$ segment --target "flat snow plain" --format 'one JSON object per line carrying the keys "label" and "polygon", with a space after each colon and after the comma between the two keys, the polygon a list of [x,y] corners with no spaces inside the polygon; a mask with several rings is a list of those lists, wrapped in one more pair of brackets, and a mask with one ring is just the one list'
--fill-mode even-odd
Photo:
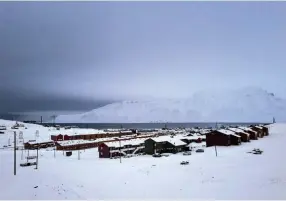
{"label": "flat snow plain", "polygon": [[[270,125],[270,135],[249,143],[244,143],[240,146],[218,147],[218,157],[216,157],[214,147],[206,148],[204,153],[194,153],[188,157],[181,154],[170,155],[169,157],[155,158],[148,156],[141,156],[122,159],[122,163],[117,159],[98,159],[98,149],[82,150],[78,161],[78,152],[74,151],[72,157],[65,157],[62,151],[57,151],[54,159],[54,151],[40,150],[39,165],[38,171],[31,167],[20,167],[19,163],[26,161],[21,159],[21,150],[17,154],[17,175],[13,176],[13,150],[0,149],[0,199],[121,199],[246,199],[286,199],[286,162],[283,155],[286,151],[286,124],[278,123]],[[255,148],[259,148],[264,151],[262,155],[254,155],[247,152]],[[190,165],[179,165],[182,160],[188,160]],[[22,154],[27,157],[27,150]],[[33,155],[32,150],[29,155]]]}

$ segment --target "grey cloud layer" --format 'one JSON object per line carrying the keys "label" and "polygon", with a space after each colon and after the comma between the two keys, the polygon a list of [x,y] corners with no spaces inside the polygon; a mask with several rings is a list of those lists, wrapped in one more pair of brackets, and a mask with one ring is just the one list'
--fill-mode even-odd
{"label": "grey cloud layer", "polygon": [[156,97],[178,97],[187,96],[195,91],[213,87],[238,87],[250,85],[257,85],[284,96],[284,80],[285,68],[284,53],[286,29],[286,9],[285,2],[153,2],[0,2],[0,88],[6,91],[11,90],[15,91],[26,90],[28,95],[34,93],[76,100],[117,100],[133,98]]}

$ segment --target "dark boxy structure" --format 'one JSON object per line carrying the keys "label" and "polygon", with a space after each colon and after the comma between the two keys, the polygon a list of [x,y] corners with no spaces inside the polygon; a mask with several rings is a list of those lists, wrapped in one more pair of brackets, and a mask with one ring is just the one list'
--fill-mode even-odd
{"label": "dark boxy structure", "polygon": [[244,142],[249,142],[250,140],[250,134],[241,129],[237,128],[228,128],[228,130],[230,130],[234,132],[241,137],[241,141]]}
{"label": "dark boxy structure", "polygon": [[218,130],[216,130],[212,131],[206,135],[206,145],[207,147],[216,145],[219,146],[224,146],[237,145],[241,144],[241,137],[233,132],[233,131],[222,129]]}
{"label": "dark boxy structure", "polygon": [[256,131],[259,138],[263,138],[264,136],[264,132],[262,127],[256,126],[251,126],[250,128],[255,131]]}
{"label": "dark boxy structure", "polygon": [[84,134],[70,135],[64,134],[66,135],[61,134],[57,135],[51,135],[51,140],[55,141],[72,140],[94,140],[100,138],[115,137],[119,137],[123,135],[131,135],[135,134],[136,131],[132,130],[128,130],[126,131],[110,132],[94,134]]}
{"label": "dark boxy structure", "polygon": [[210,133],[206,134],[206,145],[207,147],[216,145],[219,146],[229,146],[231,145],[230,136],[228,135],[226,135],[217,131],[211,131]]}
{"label": "dark boxy structure", "polygon": [[257,140],[258,139],[258,135],[257,132],[248,127],[239,127],[239,129],[241,129],[245,131],[245,132],[250,134],[250,139],[253,140]]}
{"label": "dark boxy structure", "polygon": [[106,143],[102,143],[98,146],[99,158],[114,158],[114,157],[130,155],[139,154],[144,152],[144,139],[133,139],[135,140],[122,141],[118,141]]}
{"label": "dark boxy structure", "polygon": [[269,134],[269,128],[266,126],[261,126],[263,130],[264,134],[264,136],[268,136]]}
{"label": "dark boxy structure", "polygon": [[35,149],[39,148],[39,149],[43,148],[54,147],[55,145],[56,144],[52,141],[48,141],[44,142],[28,142],[24,143],[24,149]]}
{"label": "dark boxy structure", "polygon": [[187,143],[186,143],[179,139],[174,137],[168,136],[162,136],[160,137],[154,138],[150,138],[146,140],[145,141],[145,152],[146,154],[163,153],[175,153],[189,150],[189,147],[187,147]]}

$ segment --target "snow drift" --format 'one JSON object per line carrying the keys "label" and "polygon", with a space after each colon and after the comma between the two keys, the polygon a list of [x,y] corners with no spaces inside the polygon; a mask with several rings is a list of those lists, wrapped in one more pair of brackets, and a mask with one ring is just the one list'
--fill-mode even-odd
{"label": "snow drift", "polygon": [[159,100],[137,101],[126,101],[114,103],[93,110],[85,113],[72,115],[61,115],[56,118],[56,123],[138,123],[161,122],[239,122],[271,122],[274,116],[278,121],[286,121],[286,100],[277,97],[272,93],[270,93],[260,88],[249,87],[236,90],[226,90],[206,92],[198,92],[194,94],[189,98],[183,99],[171,99]]}

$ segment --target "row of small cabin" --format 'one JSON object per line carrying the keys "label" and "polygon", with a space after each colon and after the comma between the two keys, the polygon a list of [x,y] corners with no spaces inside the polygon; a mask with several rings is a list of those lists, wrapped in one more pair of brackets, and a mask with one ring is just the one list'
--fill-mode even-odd
{"label": "row of small cabin", "polygon": [[198,134],[194,135],[191,134],[183,136],[162,136],[150,138],[141,139],[137,139],[121,142],[121,141],[101,143],[98,147],[99,157],[102,158],[110,158],[132,154],[131,155],[142,153],[148,154],[161,153],[175,153],[183,151],[187,151],[191,148],[188,146],[192,143],[200,143],[205,141],[205,136]]}
{"label": "row of small cabin", "polygon": [[216,146],[214,145],[221,146],[238,145],[242,142],[248,142],[251,140],[256,140],[265,136],[269,136],[269,131],[268,127],[264,126],[249,126],[251,127],[246,127],[230,128],[224,129],[214,130],[210,132],[206,135],[206,143],[207,147],[212,146]]}
{"label": "row of small cabin", "polygon": [[[150,133],[152,134],[136,135],[138,134],[124,136],[116,138],[101,138],[94,140],[80,140],[60,141],[56,141],[55,143],[58,151],[59,150],[76,150],[93,148],[98,147],[100,144],[105,143],[109,143],[116,142],[118,145],[118,142],[123,143],[127,143],[127,144],[136,140],[142,141],[142,140],[150,138],[156,138],[161,136],[165,136],[165,134],[161,133]],[[193,141],[201,140],[199,139],[201,138],[197,139],[193,139]],[[186,137],[186,140],[189,140],[187,139],[191,137]],[[169,136],[170,138],[173,136]]]}
{"label": "row of small cabin", "polygon": [[51,135],[51,140],[56,141],[60,141],[77,140],[94,140],[100,138],[121,137],[119,136],[126,135],[130,135],[135,134],[138,132],[135,130],[127,130],[127,131],[109,132],[105,133],[87,134],[79,134],[69,135],[65,134]]}
{"label": "row of small cabin", "polygon": [[[153,134],[146,135],[139,135],[135,134],[123,136],[116,138],[108,138],[88,139],[55,141],[55,142],[50,141],[45,143],[25,143],[25,149],[34,149],[38,147],[43,148],[51,146],[56,146],[57,150],[76,150],[92,148],[99,147],[99,153],[101,157],[112,157],[120,154],[119,149],[128,149],[130,152],[135,151],[135,153],[140,153],[140,150],[134,150],[143,145],[144,144],[145,148],[144,149],[146,153],[154,153],[155,147],[159,151],[165,151],[169,149],[174,150],[179,150],[175,147],[179,144],[173,143],[177,136],[165,136],[161,133]],[[184,136],[179,139],[179,142],[183,141],[187,144],[193,142],[197,142],[206,141],[206,146],[212,146],[216,145],[221,146],[238,145],[242,142],[247,142],[251,140],[255,140],[261,137],[269,135],[268,127],[262,126],[253,126],[251,127],[245,127],[222,129],[210,131],[207,133],[194,135],[198,137],[191,136],[194,134],[191,134]],[[165,139],[165,141],[155,141],[160,139]],[[153,149],[151,145],[152,145],[151,141],[153,141]],[[106,134],[103,135],[106,137]],[[147,141],[147,144],[144,142]],[[119,141],[121,144],[120,146]]]}
{"label": "row of small cabin", "polygon": [[185,151],[189,150],[189,144],[193,142],[197,142],[206,141],[206,146],[215,146],[213,145],[221,146],[238,145],[242,142],[248,142],[251,140],[256,140],[265,136],[269,136],[269,131],[267,127],[263,126],[252,126],[250,127],[245,127],[233,128],[214,130],[209,132],[204,135],[206,136],[196,135],[197,139],[191,137],[185,136],[179,137],[173,136],[163,136],[155,138],[149,138],[145,140],[131,140],[121,143],[117,142],[113,142],[101,143],[98,148],[99,156],[101,158],[110,158],[132,154],[144,153],[148,154],[161,153],[165,153]]}

